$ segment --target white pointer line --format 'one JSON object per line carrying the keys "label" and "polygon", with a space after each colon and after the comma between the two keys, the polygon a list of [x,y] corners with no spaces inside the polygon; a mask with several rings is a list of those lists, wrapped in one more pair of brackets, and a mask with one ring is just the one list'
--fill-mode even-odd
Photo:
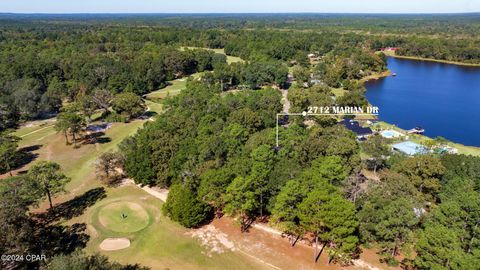
{"label": "white pointer line", "polygon": [[303,113],[278,113],[277,116],[286,116],[290,115],[295,116],[323,116],[321,115],[330,116],[379,116],[379,114],[355,113],[357,114],[330,114],[308,113],[304,115]]}

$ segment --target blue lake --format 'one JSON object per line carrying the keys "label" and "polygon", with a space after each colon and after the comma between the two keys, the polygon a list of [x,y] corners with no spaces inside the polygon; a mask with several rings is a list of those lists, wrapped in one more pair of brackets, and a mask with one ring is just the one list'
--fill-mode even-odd
{"label": "blue lake", "polygon": [[371,104],[380,108],[380,119],[404,129],[410,129],[420,125],[426,130],[425,135],[432,137],[442,136],[454,142],[474,146],[480,146],[480,67],[467,67],[433,62],[399,59],[388,57],[388,68],[398,75],[377,80],[373,80],[366,83],[367,92],[366,96]]}

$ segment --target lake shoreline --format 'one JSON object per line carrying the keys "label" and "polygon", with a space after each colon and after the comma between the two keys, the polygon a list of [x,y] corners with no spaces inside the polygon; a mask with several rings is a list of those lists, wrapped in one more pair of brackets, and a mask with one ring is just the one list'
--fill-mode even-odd
{"label": "lake shoreline", "polygon": [[[467,145],[453,141],[449,141],[447,145],[458,149],[460,154],[470,155],[475,156],[480,156],[480,146]],[[375,73],[369,76],[363,78],[358,81],[362,82],[367,90],[368,91],[366,85],[369,81],[374,80],[384,79],[385,78],[393,75],[393,73],[387,66],[388,70],[380,73]],[[406,134],[406,130],[399,127],[395,124],[381,119],[378,117],[376,118],[381,122],[383,122],[386,128],[391,128]],[[424,143],[425,141],[435,139],[426,135],[422,134],[423,135],[418,135],[412,136],[413,141],[420,143]],[[405,58],[402,56],[391,56],[394,58],[404,59],[418,61],[422,61],[422,59],[417,59],[414,57],[410,58],[410,57]],[[449,62],[444,64],[450,64]],[[480,67],[480,65],[477,66]]]}
{"label": "lake shoreline", "polygon": [[392,53],[386,53],[387,57],[392,57],[402,59],[412,60],[419,61],[433,62],[460,66],[469,67],[480,67],[480,62],[479,64],[471,63],[459,62],[455,61],[443,60],[439,59],[427,58],[411,56],[407,56],[399,55]]}
{"label": "lake shoreline", "polygon": [[377,80],[381,78],[392,76],[394,74],[390,71],[392,70],[386,69],[388,70],[378,73],[374,73],[368,76],[361,78],[363,79],[358,80],[363,83],[367,82],[371,80]]}

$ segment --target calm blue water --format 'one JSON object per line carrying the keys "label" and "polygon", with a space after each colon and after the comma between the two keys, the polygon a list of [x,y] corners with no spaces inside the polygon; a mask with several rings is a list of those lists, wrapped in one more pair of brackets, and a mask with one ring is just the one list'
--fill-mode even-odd
{"label": "calm blue water", "polygon": [[467,67],[431,62],[388,58],[388,68],[398,75],[366,83],[367,97],[370,103],[380,108],[380,119],[398,126],[404,129],[410,129],[421,125],[426,130],[425,135],[432,137],[442,136],[452,141],[473,146],[480,146],[480,67]]}

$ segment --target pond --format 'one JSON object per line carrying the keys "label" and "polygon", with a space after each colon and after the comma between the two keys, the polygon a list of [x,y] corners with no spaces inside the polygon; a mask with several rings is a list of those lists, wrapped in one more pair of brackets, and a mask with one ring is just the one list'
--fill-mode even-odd
{"label": "pond", "polygon": [[394,124],[403,129],[411,129],[417,126],[424,127],[426,136],[433,137],[442,136],[454,142],[472,146],[480,146],[480,68],[454,65],[434,62],[401,59],[388,57],[388,68],[397,75],[377,80],[372,80],[366,83],[367,92],[366,96],[371,104],[380,108],[380,119],[389,123]]}

